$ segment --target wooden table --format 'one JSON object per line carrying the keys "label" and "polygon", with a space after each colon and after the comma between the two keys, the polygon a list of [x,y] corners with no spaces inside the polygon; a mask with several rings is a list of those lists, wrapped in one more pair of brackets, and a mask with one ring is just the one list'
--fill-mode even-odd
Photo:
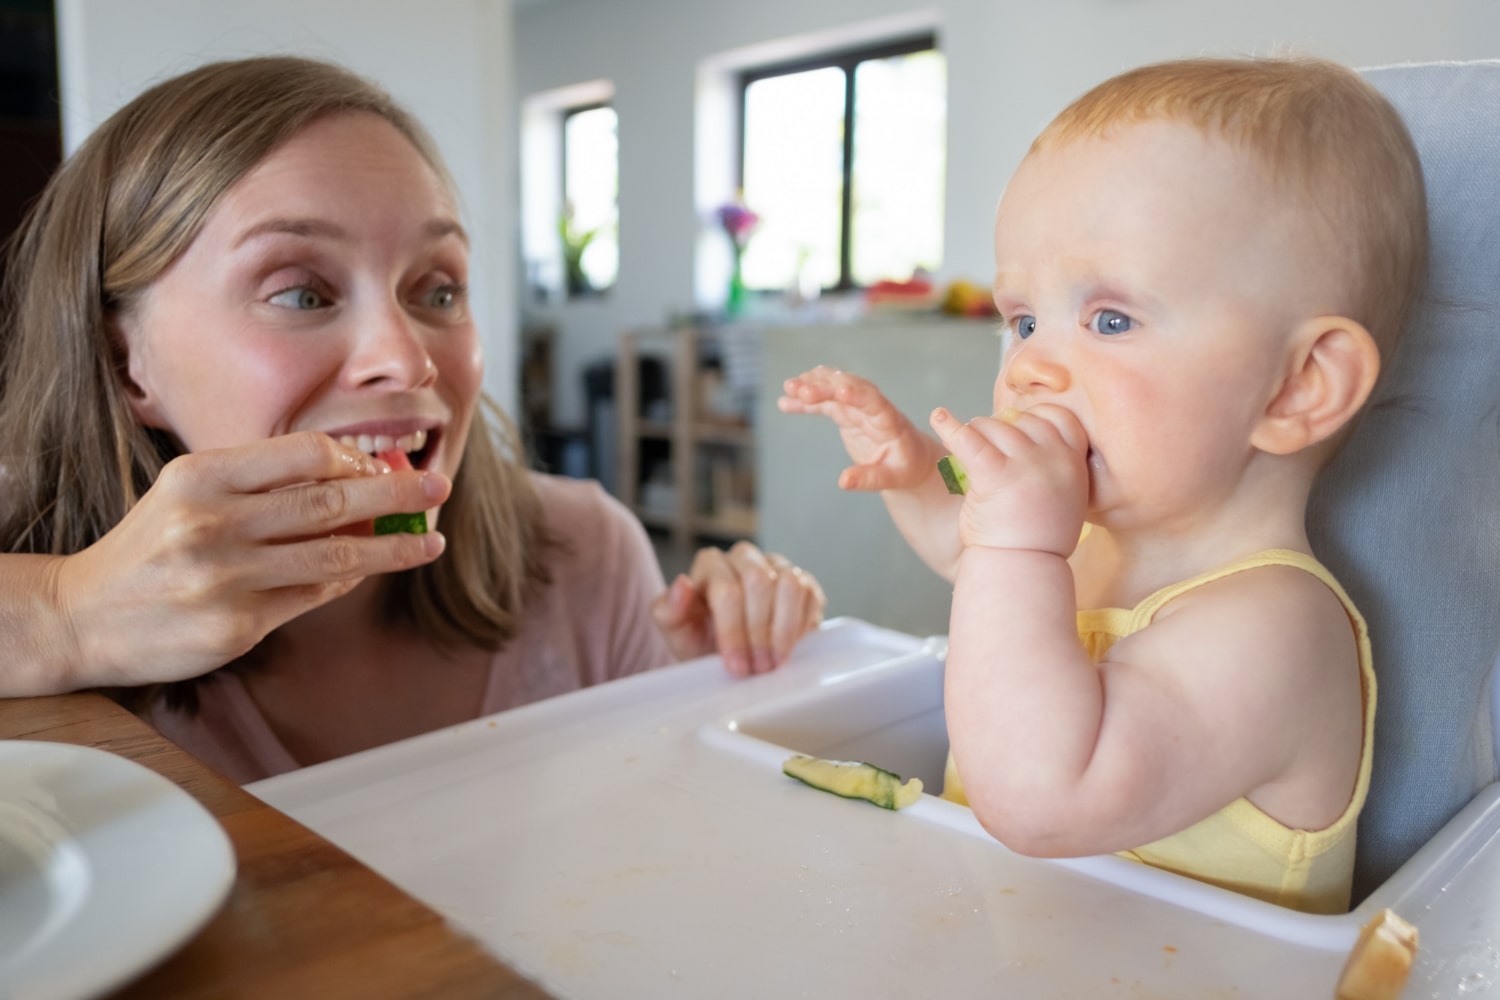
{"label": "wooden table", "polygon": [[188,944],[114,995],[118,998],[233,997],[496,997],[508,1000],[537,1000],[548,995],[447,925],[440,916],[337,847],[230,782],[101,694],[84,693],[52,697],[0,700],[0,738],[51,741],[98,747],[135,761],[169,778],[202,803],[221,823],[233,845],[238,867],[235,882],[221,910]]}

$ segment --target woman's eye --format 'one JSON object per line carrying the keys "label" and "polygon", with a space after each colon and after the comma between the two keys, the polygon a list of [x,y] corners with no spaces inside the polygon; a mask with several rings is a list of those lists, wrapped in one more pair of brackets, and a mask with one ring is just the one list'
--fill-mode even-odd
{"label": "woman's eye", "polygon": [[426,295],[426,305],[430,308],[447,311],[454,309],[461,304],[464,294],[463,286],[456,284],[444,284],[434,288]]}
{"label": "woman's eye", "polygon": [[1023,340],[1029,338],[1036,330],[1037,322],[1035,316],[1023,315],[1015,318],[1013,323],[1016,334]]}
{"label": "woman's eye", "polygon": [[309,286],[298,286],[283,290],[270,297],[269,302],[274,305],[297,310],[314,310],[325,308],[330,304],[328,299],[320,292]]}
{"label": "woman's eye", "polygon": [[1132,329],[1134,325],[1134,319],[1120,312],[1108,309],[1103,309],[1094,316],[1091,326],[1096,332],[1106,335],[1113,335],[1125,333]]}

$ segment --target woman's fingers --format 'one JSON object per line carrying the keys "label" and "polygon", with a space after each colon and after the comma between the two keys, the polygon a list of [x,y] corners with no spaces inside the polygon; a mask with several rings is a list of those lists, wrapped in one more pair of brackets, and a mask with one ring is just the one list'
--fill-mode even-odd
{"label": "woman's fingers", "polygon": [[341,444],[322,432],[307,431],[257,441],[231,448],[210,450],[181,457],[168,465],[189,464],[198,472],[197,480],[207,488],[226,493],[264,493],[301,483],[371,476],[391,471],[387,464],[357,449]]}
{"label": "woman's fingers", "polygon": [[[815,579],[779,555],[768,555],[749,542],[739,542],[726,552],[711,548],[700,551],[694,561],[690,581],[700,609],[708,616],[704,629],[730,672],[738,676],[769,672],[783,663],[800,637],[821,623],[825,595]],[[657,622],[666,629],[671,623],[664,609],[657,613]]]}
{"label": "woman's fingers", "polygon": [[330,535],[250,549],[237,568],[236,584],[247,591],[267,591],[299,586],[359,580],[369,576],[411,569],[434,560],[446,549],[446,537],[435,531],[422,534],[397,533],[379,536]]}
{"label": "woman's fingers", "polygon": [[166,465],[152,492],[177,506],[174,529],[189,539],[229,529],[232,521],[246,540],[288,540],[322,535],[388,514],[430,510],[448,499],[452,482],[438,473],[422,471],[392,472],[387,464],[320,434],[304,433],[233,448],[183,456]]}
{"label": "woman's fingers", "polygon": [[800,637],[821,625],[826,601],[821,587],[813,577],[781,555],[771,554],[768,558],[777,575],[776,586],[777,592],[773,607],[770,638],[775,667],[786,661]]}

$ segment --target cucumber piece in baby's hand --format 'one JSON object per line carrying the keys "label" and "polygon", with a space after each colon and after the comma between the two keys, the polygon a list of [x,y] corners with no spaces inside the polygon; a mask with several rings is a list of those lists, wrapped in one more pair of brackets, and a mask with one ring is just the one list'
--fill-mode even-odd
{"label": "cucumber piece in baby's hand", "polygon": [[[965,468],[956,457],[950,454],[938,461],[937,468],[949,493],[957,495],[967,494],[969,481]],[[1012,407],[1006,407],[992,415],[997,419],[1009,424],[1014,424],[1022,412]]]}
{"label": "cucumber piece in baby's hand", "polygon": [[[428,529],[425,510],[411,513],[397,513],[374,518],[374,535],[382,535],[398,533],[425,534]],[[404,452],[399,449],[392,449],[379,453],[377,457],[386,462],[394,471],[412,470],[412,465]]]}
{"label": "cucumber piece in baby's hand", "polygon": [[883,808],[895,810],[911,805],[920,798],[923,788],[921,780],[914,777],[903,784],[900,776],[864,762],[826,760],[803,755],[795,755],[783,763],[783,773],[812,787],[848,798],[863,799]]}
{"label": "cucumber piece in baby's hand", "polygon": [[950,454],[943,457],[936,465],[949,494],[963,495],[968,491],[969,481],[965,469],[956,457]]}

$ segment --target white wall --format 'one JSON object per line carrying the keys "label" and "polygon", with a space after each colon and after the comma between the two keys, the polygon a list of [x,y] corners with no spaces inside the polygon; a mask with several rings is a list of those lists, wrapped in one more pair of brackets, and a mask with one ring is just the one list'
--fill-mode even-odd
{"label": "white wall", "polygon": [[700,65],[730,50],[921,11],[930,12],[948,61],[949,101],[947,198],[943,278],[989,279],[991,214],[1004,182],[1037,130],[1068,101],[1094,83],[1132,65],[1185,55],[1265,53],[1289,46],[1358,66],[1407,61],[1500,57],[1500,4],[1492,0],[1052,0],[816,0],[553,0],[516,10],[517,85],[522,96],[600,77],[613,82],[619,114],[621,267],[618,286],[608,298],[536,310],[561,326],[554,420],[582,423],[581,364],[612,352],[618,331],[630,325],[655,324],[694,305],[693,249],[703,227],[694,204],[694,85]]}
{"label": "white wall", "polygon": [[517,346],[515,200],[517,162],[511,0],[424,0],[419,4],[390,0],[56,0],[65,149],[72,151],[92,128],[149,84],[210,60],[269,53],[294,53],[337,61],[383,85],[430,129],[460,190],[461,208],[472,242],[472,303],[486,351],[485,388],[508,413],[517,410]]}

